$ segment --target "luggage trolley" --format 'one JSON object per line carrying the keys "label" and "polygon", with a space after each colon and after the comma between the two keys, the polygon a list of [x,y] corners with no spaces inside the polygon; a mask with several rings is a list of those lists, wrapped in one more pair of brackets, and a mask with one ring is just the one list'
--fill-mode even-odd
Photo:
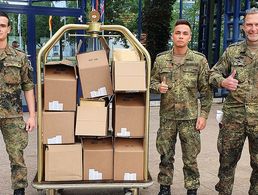
{"label": "luggage trolley", "polygon": [[[91,23],[85,24],[69,24],[62,26],[44,46],[40,50],[37,57],[37,119],[38,141],[37,150],[38,154],[37,159],[37,173],[32,183],[33,187],[38,190],[45,190],[47,195],[56,195],[60,191],[64,189],[79,189],[86,188],[90,189],[95,188],[123,188],[126,195],[139,195],[139,188],[146,188],[154,184],[148,170],[149,136],[149,102],[150,96],[149,92],[150,78],[151,64],[151,60],[150,56],[148,52],[145,48],[126,27],[119,25],[104,25],[98,22],[98,13],[94,12],[89,15],[92,19]],[[55,44],[59,41],[63,34],[70,30],[86,30],[89,35],[93,38],[96,38],[100,36],[102,31],[118,32],[122,34],[138,52],[141,60],[145,59],[146,63],[146,87],[147,89],[145,93],[146,98],[145,107],[145,117],[144,119],[145,127],[143,143],[144,153],[144,181],[124,181],[119,182],[117,181],[113,181],[109,183],[106,181],[90,181],[86,180],[78,181],[65,181],[51,182],[43,180],[44,160],[44,150],[42,136],[42,87],[40,84],[42,81],[42,75],[41,70],[42,64],[46,63],[48,54]]]}

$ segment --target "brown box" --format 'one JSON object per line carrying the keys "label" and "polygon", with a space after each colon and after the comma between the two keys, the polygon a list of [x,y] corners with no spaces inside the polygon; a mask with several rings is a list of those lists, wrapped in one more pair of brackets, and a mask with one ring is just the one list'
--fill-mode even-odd
{"label": "brown box", "polygon": [[143,140],[141,139],[129,139],[117,138],[115,139],[114,152],[114,180],[143,180],[144,170],[144,157]]}
{"label": "brown box", "polygon": [[112,79],[114,91],[146,91],[146,84],[145,61],[114,61],[112,64],[112,75],[113,73]]}
{"label": "brown box", "polygon": [[75,111],[76,109],[77,82],[77,77],[76,68],[71,62],[67,60],[61,61],[54,61],[46,63],[44,67],[44,109],[47,110]]}
{"label": "brown box", "polygon": [[108,109],[105,105],[105,101],[99,101],[81,100],[80,102],[80,106],[77,107],[76,127],[75,134],[75,135],[86,136],[105,136],[107,135],[108,121]]}
{"label": "brown box", "polygon": [[107,138],[103,139],[84,139],[83,142],[83,176],[84,180],[112,180],[113,178],[113,150],[112,139],[110,138]]}
{"label": "brown box", "polygon": [[75,118],[75,112],[42,112],[42,119],[43,139],[43,144],[59,144],[74,143],[74,138]]}
{"label": "brown box", "polygon": [[115,132],[115,136],[120,137],[144,137],[145,121],[145,100],[144,95],[139,93],[140,94],[116,94],[115,100],[113,122],[113,128]]}
{"label": "brown box", "polygon": [[97,51],[78,54],[77,57],[79,72],[82,89],[83,97],[86,98],[92,98],[110,95],[114,94],[113,93],[111,81],[111,77],[110,73],[109,66],[105,50],[101,50]]}
{"label": "brown box", "polygon": [[65,181],[78,180],[82,180],[82,148],[81,144],[72,144],[70,145],[47,145],[45,152],[45,181]]}
{"label": "brown box", "polygon": [[140,61],[140,59],[139,55],[136,50],[130,49],[125,49],[115,48],[113,51],[113,61]]}

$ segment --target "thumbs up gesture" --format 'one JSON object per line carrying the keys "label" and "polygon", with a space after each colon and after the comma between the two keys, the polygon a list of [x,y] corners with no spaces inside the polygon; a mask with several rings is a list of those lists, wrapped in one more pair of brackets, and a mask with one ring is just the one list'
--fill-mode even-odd
{"label": "thumbs up gesture", "polygon": [[238,84],[238,80],[237,80],[234,78],[236,74],[236,70],[234,69],[231,74],[232,75],[230,75],[225,79],[222,81],[221,86],[231,91],[235,91],[237,88]]}
{"label": "thumbs up gesture", "polygon": [[166,82],[166,77],[164,76],[161,83],[159,85],[159,89],[160,93],[166,93],[168,89],[168,86]]}

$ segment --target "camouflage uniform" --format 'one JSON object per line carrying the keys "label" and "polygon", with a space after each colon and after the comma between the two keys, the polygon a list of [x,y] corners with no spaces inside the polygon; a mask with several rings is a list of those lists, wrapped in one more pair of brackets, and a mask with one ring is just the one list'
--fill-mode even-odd
{"label": "camouflage uniform", "polygon": [[246,137],[248,137],[251,163],[253,169],[250,180],[251,184],[249,191],[250,195],[258,195],[258,116],[258,54],[252,55],[248,49],[245,41],[242,41],[229,46],[216,65],[212,68],[209,82],[216,87],[220,87],[222,80],[230,75],[232,70],[236,69],[236,75],[235,77],[238,81],[238,86],[236,90],[229,93],[223,105],[223,111],[224,113],[222,121],[222,127],[220,130],[218,140],[218,150],[220,154],[220,166],[218,176],[220,180],[215,188],[219,193],[221,195],[231,195],[233,186],[235,169],[238,161],[240,158],[243,147]]}
{"label": "camouflage uniform", "polygon": [[178,132],[181,142],[184,166],[183,168],[185,185],[185,189],[196,189],[200,186],[199,177],[199,173],[197,163],[197,156],[200,151],[200,134],[195,127],[198,114],[198,95],[200,98],[200,116],[207,118],[210,110],[212,99],[212,94],[210,86],[208,84],[208,74],[209,68],[206,58],[200,53],[188,49],[183,64],[178,64],[173,61],[172,50],[161,53],[157,57],[152,71],[151,82],[151,90],[159,93],[159,85],[165,76],[168,87],[168,91],[164,94],[161,94],[160,111],[160,127],[157,133],[156,145],[157,149],[161,156],[160,168],[160,172],[158,176],[158,182],[163,185],[171,185],[173,178],[174,167],[173,167],[175,151],[176,137]]}
{"label": "camouflage uniform", "polygon": [[28,184],[27,179],[27,171],[26,166],[24,162],[23,155],[23,151],[26,147],[28,143],[28,134],[25,128],[25,123],[23,119],[22,112],[21,90],[26,91],[33,89],[34,86],[32,78],[32,69],[25,54],[8,46],[0,54],[0,128],[3,135],[4,141],[6,145],[6,150],[9,156],[11,167],[11,171],[12,189],[26,188]]}

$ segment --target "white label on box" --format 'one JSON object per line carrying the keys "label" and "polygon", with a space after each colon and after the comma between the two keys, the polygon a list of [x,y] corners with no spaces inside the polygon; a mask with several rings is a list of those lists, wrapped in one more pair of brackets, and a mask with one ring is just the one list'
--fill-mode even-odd
{"label": "white label on box", "polygon": [[63,103],[59,103],[58,101],[51,101],[53,102],[49,102],[49,110],[63,110]]}
{"label": "white label on box", "polygon": [[106,96],[107,94],[107,92],[106,87],[102,87],[97,90],[99,91],[92,91],[91,90],[90,95],[93,99],[95,97]]}
{"label": "white label on box", "polygon": [[100,172],[94,170],[96,169],[89,169],[89,173],[88,177],[89,175],[89,180],[102,180],[102,175],[104,175]]}
{"label": "white label on box", "polygon": [[124,180],[136,180],[137,176],[136,178],[136,173],[124,173]]}
{"label": "white label on box", "polygon": [[47,141],[48,144],[62,144],[62,136],[60,135],[58,135],[52,138],[49,138]]}
{"label": "white label on box", "polygon": [[120,131],[122,132],[118,132],[117,135],[117,136],[122,137],[130,137],[130,131],[127,131],[127,128],[121,128]]}

